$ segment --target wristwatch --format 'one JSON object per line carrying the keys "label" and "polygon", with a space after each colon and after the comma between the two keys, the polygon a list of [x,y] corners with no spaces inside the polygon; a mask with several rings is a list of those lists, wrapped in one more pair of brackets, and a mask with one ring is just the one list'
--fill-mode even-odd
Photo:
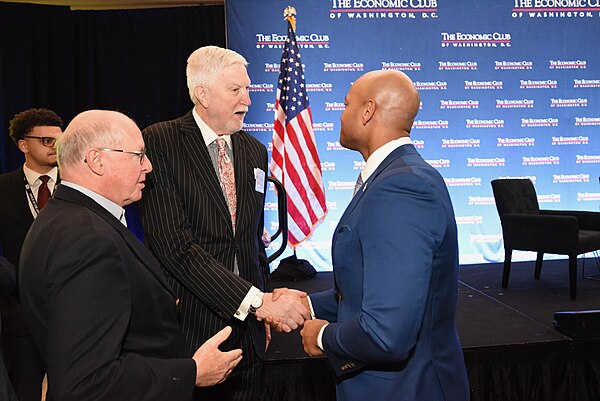
{"label": "wristwatch", "polygon": [[249,308],[248,312],[252,314],[256,314],[256,311],[262,306],[263,302],[263,295],[265,295],[261,292],[256,295],[251,304]]}

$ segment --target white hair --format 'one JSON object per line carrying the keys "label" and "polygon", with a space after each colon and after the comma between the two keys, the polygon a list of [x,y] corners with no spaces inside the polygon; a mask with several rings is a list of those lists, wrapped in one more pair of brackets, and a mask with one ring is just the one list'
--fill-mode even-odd
{"label": "white hair", "polygon": [[195,105],[199,102],[195,95],[195,88],[199,86],[205,86],[209,88],[214,82],[218,74],[225,68],[238,63],[247,67],[248,63],[245,58],[236,52],[231,50],[215,46],[205,46],[194,51],[188,58],[186,72],[188,89],[191,100]]}
{"label": "white hair", "polygon": [[75,124],[71,123],[57,139],[57,156],[59,168],[64,169],[82,162],[85,158],[85,154],[90,148],[99,147],[116,147],[123,139],[125,132],[121,126],[108,119],[95,119],[97,120],[84,122],[75,121]]}

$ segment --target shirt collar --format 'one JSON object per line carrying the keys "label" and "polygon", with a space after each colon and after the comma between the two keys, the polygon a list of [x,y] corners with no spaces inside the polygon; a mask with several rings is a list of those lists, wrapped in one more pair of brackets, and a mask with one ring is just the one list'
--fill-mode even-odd
{"label": "shirt collar", "polygon": [[371,154],[366,162],[365,166],[361,172],[363,182],[366,182],[370,176],[379,166],[383,162],[387,156],[400,146],[406,145],[412,143],[409,137],[402,137],[391,141],[382,146],[376,150]]}
{"label": "shirt collar", "polygon": [[[208,146],[220,137],[203,121],[194,108],[192,112],[195,121],[199,128],[201,132],[206,146]],[[231,150],[232,148],[231,135],[222,135],[221,137],[225,140]]]}
{"label": "shirt collar", "polygon": [[120,221],[124,212],[124,208],[110,200],[80,185],[70,182],[62,180],[61,185],[67,186],[80,192],[89,197],[105,209],[116,218]]}
{"label": "shirt collar", "polygon": [[56,183],[58,176],[58,168],[56,167],[52,168],[49,172],[43,174],[35,171],[29,168],[24,164],[23,169],[24,174],[30,186],[34,186],[35,182],[39,179],[40,176],[45,175],[50,177],[51,182]]}

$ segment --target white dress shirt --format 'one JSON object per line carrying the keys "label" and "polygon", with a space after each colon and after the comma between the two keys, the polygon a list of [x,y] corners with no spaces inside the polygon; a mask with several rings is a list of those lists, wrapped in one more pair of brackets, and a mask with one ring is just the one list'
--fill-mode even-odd
{"label": "white dress shirt", "polygon": [[123,224],[127,226],[124,215],[125,213],[123,207],[100,195],[94,192],[89,189],[74,183],[62,180],[60,184],[69,187],[80,192],[89,197],[105,209],[116,218]]}
{"label": "white dress shirt", "polygon": [[[52,168],[49,172],[42,174],[35,171],[29,168],[25,165],[23,165],[23,169],[25,177],[28,183],[34,197],[37,203],[38,192],[40,185],[41,187],[42,182],[39,178],[40,176],[45,175],[50,177],[47,183],[48,188],[51,194],[53,194],[57,182],[58,176],[58,168],[56,167]],[[31,200],[27,195],[29,207],[32,214],[35,219],[37,216],[36,209]]]}

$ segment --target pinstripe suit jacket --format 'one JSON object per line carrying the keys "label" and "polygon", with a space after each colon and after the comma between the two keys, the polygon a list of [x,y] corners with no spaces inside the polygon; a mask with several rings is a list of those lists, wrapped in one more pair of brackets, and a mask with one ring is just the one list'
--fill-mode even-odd
{"label": "pinstripe suit jacket", "polygon": [[[180,118],[152,125],[144,130],[145,143],[154,169],[147,179],[147,185],[140,206],[147,244],[163,265],[168,280],[180,298],[180,321],[191,353],[225,325],[232,325],[234,331],[221,349],[231,349],[240,346],[241,336],[251,336],[256,354],[262,358],[265,346],[265,332],[263,324],[250,315],[243,322],[233,317],[252,284],[265,291],[268,277],[268,267],[259,265],[259,252],[265,252],[260,239],[263,230],[264,186],[262,192],[255,190],[255,167],[267,173],[267,153],[265,147],[254,138],[242,131],[232,135],[237,201],[237,213],[236,230],[234,234],[227,204],[201,133],[191,112]],[[233,273],[234,260],[237,256],[239,276]],[[253,351],[244,349],[245,355]]]}

